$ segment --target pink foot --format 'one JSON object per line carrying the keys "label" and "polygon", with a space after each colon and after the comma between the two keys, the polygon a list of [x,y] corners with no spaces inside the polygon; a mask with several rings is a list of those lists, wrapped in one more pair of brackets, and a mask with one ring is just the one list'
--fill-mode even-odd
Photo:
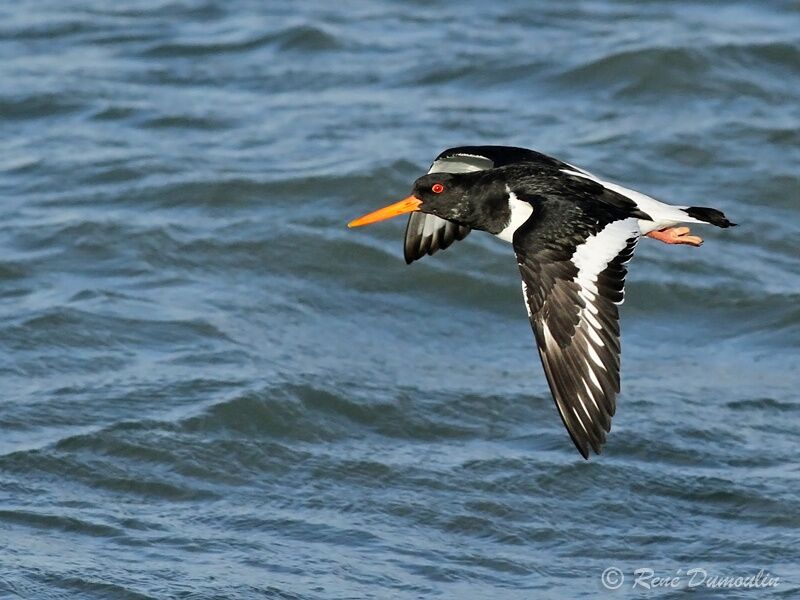
{"label": "pink foot", "polygon": [[691,230],[687,227],[671,227],[660,230],[647,233],[647,236],[668,244],[685,244],[699,247],[703,242],[702,237],[687,235]]}

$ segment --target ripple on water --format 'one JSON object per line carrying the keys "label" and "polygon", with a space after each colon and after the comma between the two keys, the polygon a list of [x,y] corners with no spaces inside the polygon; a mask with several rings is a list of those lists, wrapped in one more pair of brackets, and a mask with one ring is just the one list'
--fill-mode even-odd
{"label": "ripple on water", "polygon": [[0,114],[3,120],[21,120],[47,118],[75,112],[84,108],[84,104],[62,94],[45,92],[35,94],[11,95],[7,93],[0,97]]}
{"label": "ripple on water", "polygon": [[402,394],[394,396],[384,392],[377,398],[357,400],[339,392],[306,385],[296,385],[287,388],[269,389],[236,397],[213,406],[207,412],[187,420],[183,426],[190,431],[224,431],[240,435],[257,436],[267,435],[279,439],[294,439],[312,442],[340,439],[351,435],[359,430],[390,437],[421,439],[457,438],[472,435],[474,430],[459,421],[456,414],[447,419],[442,411],[430,406],[412,405],[410,399]]}
{"label": "ripple on water", "polygon": [[14,350],[27,350],[70,347],[96,349],[123,347],[144,343],[173,349],[178,345],[191,344],[210,339],[229,341],[225,334],[209,323],[201,320],[148,320],[96,313],[65,307],[54,310],[47,310],[26,318],[19,324],[8,326],[2,329],[4,343]]}
{"label": "ripple on water", "polygon": [[[731,97],[761,98],[770,103],[781,97],[787,99],[792,95],[783,82],[797,66],[796,49],[786,52],[782,44],[770,45],[749,46],[671,47],[635,48],[603,56],[555,74],[551,79],[560,90],[580,88],[611,95],[617,103],[626,100],[639,102],[657,98],[658,102],[680,101],[686,104],[698,105],[709,97],[718,98],[720,102],[730,102]],[[679,155],[686,159],[686,154],[693,152],[712,136],[728,136],[727,130],[738,125],[734,123],[726,126],[718,134],[709,131],[688,147],[684,136]],[[707,127],[725,113],[719,113],[697,120],[697,126]],[[718,159],[718,145],[710,144],[707,153],[714,153],[706,159]],[[772,72],[780,76],[765,76],[764,72]],[[675,154],[666,150],[665,155]]]}
{"label": "ripple on water", "polygon": [[209,43],[201,40],[177,42],[156,45],[143,52],[144,56],[152,58],[192,57],[215,56],[226,53],[241,53],[253,50],[257,50],[265,46],[274,46],[281,50],[289,50],[301,52],[311,52],[340,49],[342,46],[335,36],[318,26],[306,25],[298,25],[277,31],[241,39],[233,39],[229,41]]}

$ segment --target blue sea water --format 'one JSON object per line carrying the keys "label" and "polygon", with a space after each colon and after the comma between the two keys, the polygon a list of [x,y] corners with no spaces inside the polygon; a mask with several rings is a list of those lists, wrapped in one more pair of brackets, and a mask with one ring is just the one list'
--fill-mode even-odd
{"label": "blue sea water", "polygon": [[[0,574],[0,598],[259,598],[320,599],[685,597],[691,568],[734,579],[768,572],[777,585],[762,589],[693,587],[693,598],[800,598],[800,172],[800,6],[795,2],[545,2],[145,0],[133,2],[22,0],[0,5]],[[672,203],[715,206],[741,225],[734,229],[696,228],[707,242],[698,249],[643,240],[631,265],[622,320],[622,392],[605,452],[587,462],[579,457],[559,420],[536,355],[510,247],[479,233],[408,268],[402,258],[402,220],[348,232],[347,220],[404,196],[440,150],[454,145],[494,143],[536,148]],[[637,568],[678,579],[678,588],[634,586]]]}

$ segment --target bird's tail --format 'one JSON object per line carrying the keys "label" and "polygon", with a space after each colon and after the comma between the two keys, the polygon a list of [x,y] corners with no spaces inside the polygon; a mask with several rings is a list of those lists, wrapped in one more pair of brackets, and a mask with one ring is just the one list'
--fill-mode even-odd
{"label": "bird's tail", "polygon": [[687,207],[687,208],[680,209],[688,215],[688,216],[700,222],[708,223],[723,228],[727,228],[733,226],[737,225],[728,220],[724,213],[716,209],[707,207]]}

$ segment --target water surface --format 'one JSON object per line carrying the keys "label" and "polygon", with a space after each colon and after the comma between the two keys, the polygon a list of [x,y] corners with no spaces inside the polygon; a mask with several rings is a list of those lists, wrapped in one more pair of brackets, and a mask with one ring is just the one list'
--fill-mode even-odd
{"label": "water surface", "polygon": [[[764,569],[782,579],[757,597],[791,598],[799,593],[800,335],[800,10],[794,2],[458,2],[263,2],[200,0],[136,2],[25,0],[0,8],[0,371],[0,596],[12,598],[605,598],[599,575],[611,565],[625,573],[624,596],[638,567],[666,576],[698,567],[717,575],[748,576]],[[493,143],[534,147],[673,203],[715,205],[741,225],[733,230],[704,229],[702,249],[643,242],[631,267],[623,321],[623,390],[605,454],[584,462],[559,421],[537,359],[509,246],[477,232],[451,249],[407,267],[403,261],[401,220],[351,232],[347,220],[403,196],[440,150],[453,145]],[[754,597],[748,590],[703,591],[698,597]],[[653,590],[639,595],[683,598],[681,591]]]}

